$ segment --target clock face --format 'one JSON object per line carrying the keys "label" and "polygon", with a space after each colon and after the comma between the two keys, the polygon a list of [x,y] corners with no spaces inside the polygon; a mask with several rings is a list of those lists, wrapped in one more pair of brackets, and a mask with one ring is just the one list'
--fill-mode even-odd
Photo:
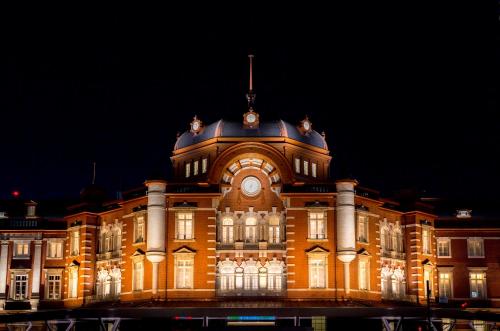
{"label": "clock face", "polygon": [[311,125],[309,121],[304,121],[303,124],[304,129],[307,131],[309,131],[311,127]]}
{"label": "clock face", "polygon": [[199,121],[194,121],[196,122],[193,122],[192,126],[192,130],[195,131],[196,131],[200,128],[200,124]]}
{"label": "clock face", "polygon": [[250,113],[250,115],[249,113],[246,117],[247,122],[250,123],[254,123],[256,121],[256,117],[255,114]]}
{"label": "clock face", "polygon": [[261,183],[257,177],[251,176],[247,176],[249,177],[244,178],[241,184],[242,193],[246,195],[246,196],[253,197],[259,194],[261,190]]}

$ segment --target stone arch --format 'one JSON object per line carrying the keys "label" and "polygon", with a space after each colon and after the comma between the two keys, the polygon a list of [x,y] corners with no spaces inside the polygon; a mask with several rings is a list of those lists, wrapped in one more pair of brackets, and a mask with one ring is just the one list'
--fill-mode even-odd
{"label": "stone arch", "polygon": [[[273,169],[267,174],[272,176],[272,172],[275,168],[279,174],[281,183],[291,183],[293,180],[293,172],[291,166],[285,156],[276,149],[263,143],[253,142],[246,142],[238,144],[227,149],[218,156],[213,163],[208,176],[208,182],[215,184],[221,183],[224,175],[230,165],[240,159],[249,158],[256,158],[264,160],[266,164],[272,165]],[[260,165],[263,169],[265,166]]]}

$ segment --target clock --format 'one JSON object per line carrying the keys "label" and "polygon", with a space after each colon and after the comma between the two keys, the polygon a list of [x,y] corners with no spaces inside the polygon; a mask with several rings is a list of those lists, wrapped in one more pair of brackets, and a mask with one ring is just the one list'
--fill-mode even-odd
{"label": "clock", "polygon": [[246,119],[248,123],[254,123],[256,121],[256,117],[255,114],[251,113],[249,113],[248,115],[247,113]]}
{"label": "clock", "polygon": [[257,177],[253,176],[248,176],[243,179],[241,183],[241,189],[244,195],[248,196],[249,197],[253,197],[257,196],[260,192],[262,188],[261,182],[260,181]]}
{"label": "clock", "polygon": [[200,127],[200,123],[197,121],[195,121],[192,126],[193,131],[198,131],[198,130]]}
{"label": "clock", "polygon": [[309,121],[307,121],[307,120],[303,122],[303,126],[306,131],[309,131],[311,129],[311,125]]}

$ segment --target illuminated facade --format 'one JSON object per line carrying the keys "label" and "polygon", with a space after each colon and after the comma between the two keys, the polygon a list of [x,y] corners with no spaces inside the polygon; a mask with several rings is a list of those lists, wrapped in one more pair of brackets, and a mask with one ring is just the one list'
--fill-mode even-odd
{"label": "illuminated facade", "polygon": [[[429,281],[433,299],[446,297],[453,301],[453,285],[460,292],[459,299],[489,299],[488,304],[496,304],[500,298],[500,287],[492,285],[499,274],[497,249],[500,236],[498,228],[478,228],[475,233],[449,228],[421,203],[406,210],[397,202],[381,198],[377,191],[361,187],[352,179],[331,180],[329,176],[332,159],[324,135],[314,131],[308,117],[295,125],[284,121],[264,122],[254,108],[254,95],[251,87],[248,95],[249,107],[241,122],[218,121],[207,126],[195,117],[189,130],[178,137],[172,155],[173,175],[171,180],[148,180],[144,187],[124,193],[122,199],[97,205],[85,203],[72,207],[62,223],[38,218],[33,207],[24,220],[1,219],[0,298],[2,309],[20,302],[29,303],[29,308],[65,306],[72,307],[107,301],[182,300],[224,300],[271,297],[277,300],[387,300],[423,302],[427,296],[423,286]],[[468,280],[459,280],[470,288],[470,296],[456,286],[463,270],[468,270]],[[468,245],[469,256],[463,256],[464,245]],[[470,220],[454,219],[461,224]],[[474,222],[464,228],[474,228]]]}

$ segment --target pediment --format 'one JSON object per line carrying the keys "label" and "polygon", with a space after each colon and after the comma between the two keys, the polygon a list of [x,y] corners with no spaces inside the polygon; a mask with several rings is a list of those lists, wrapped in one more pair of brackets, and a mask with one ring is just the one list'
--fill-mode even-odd
{"label": "pediment", "polygon": [[196,252],[196,250],[192,249],[187,246],[183,246],[173,251],[174,256],[175,255],[180,254],[195,254]]}
{"label": "pediment", "polygon": [[306,250],[306,254],[310,255],[311,254],[329,254],[330,252],[330,251],[324,248],[319,245],[317,245],[308,250]]}

